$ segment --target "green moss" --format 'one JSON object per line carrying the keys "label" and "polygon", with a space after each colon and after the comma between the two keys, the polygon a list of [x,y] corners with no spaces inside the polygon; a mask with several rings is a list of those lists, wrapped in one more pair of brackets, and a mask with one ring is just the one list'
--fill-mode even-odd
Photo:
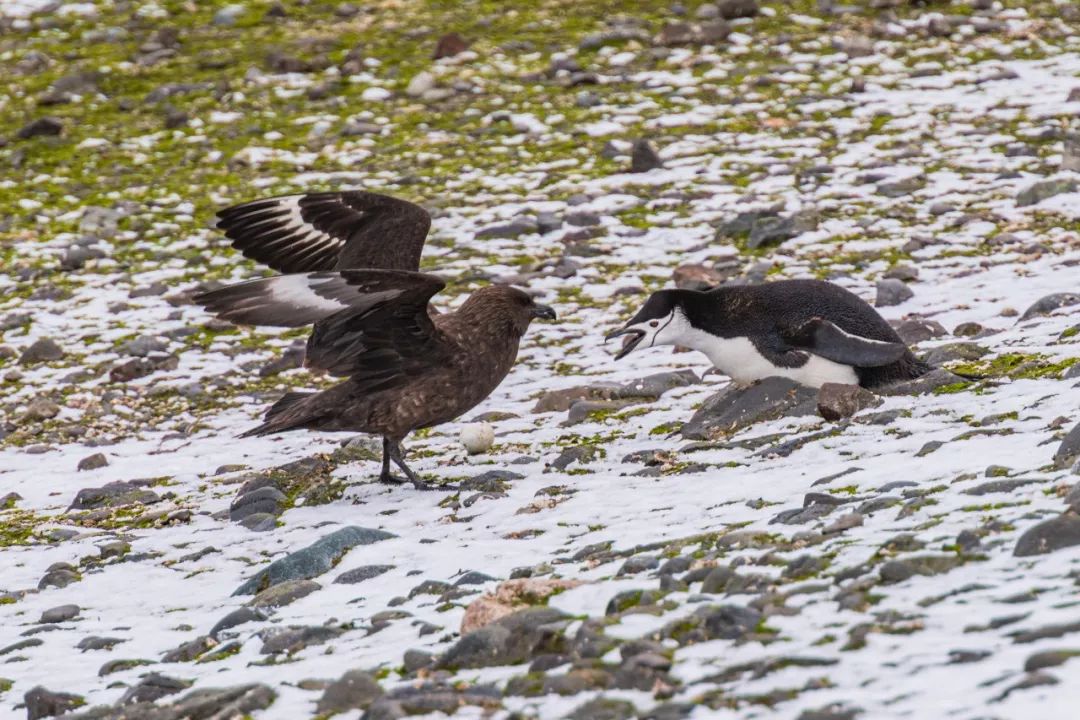
{"label": "green moss", "polygon": [[1066,370],[1078,362],[1080,358],[1070,358],[1058,361],[1052,361],[1043,354],[1005,353],[988,360],[984,360],[952,366],[950,369],[960,374],[984,377],[1007,377],[1013,379],[1034,379],[1046,377],[1058,377]]}

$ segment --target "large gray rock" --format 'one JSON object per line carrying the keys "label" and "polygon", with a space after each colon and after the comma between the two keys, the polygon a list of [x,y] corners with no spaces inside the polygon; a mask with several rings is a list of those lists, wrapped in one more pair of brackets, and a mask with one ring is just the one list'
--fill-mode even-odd
{"label": "large gray rock", "polygon": [[1018,540],[1013,553],[1017,558],[1049,553],[1064,548],[1080,545],[1080,516],[1070,513],[1066,513],[1055,518],[1039,523],[1025,532]]}
{"label": "large gray rock", "polygon": [[277,584],[290,580],[307,579],[320,575],[335,566],[348,551],[357,546],[370,544],[397,536],[380,530],[350,526],[336,531],[322,538],[311,545],[273,562],[238,588],[232,595],[246,595],[255,594]]}
{"label": "large gray rock", "polygon": [[760,421],[772,420],[784,416],[802,416],[816,414],[817,391],[785,378],[770,377],[743,388],[733,386],[708,398],[681,430],[683,438],[695,440],[709,439],[720,434],[734,432]]}

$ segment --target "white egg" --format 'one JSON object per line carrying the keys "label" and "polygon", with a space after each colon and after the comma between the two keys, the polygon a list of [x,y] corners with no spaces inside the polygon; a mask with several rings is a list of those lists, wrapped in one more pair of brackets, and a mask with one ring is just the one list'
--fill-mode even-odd
{"label": "white egg", "polygon": [[482,454],[490,450],[494,443],[494,428],[488,423],[484,422],[467,424],[462,427],[460,435],[460,441],[470,455]]}

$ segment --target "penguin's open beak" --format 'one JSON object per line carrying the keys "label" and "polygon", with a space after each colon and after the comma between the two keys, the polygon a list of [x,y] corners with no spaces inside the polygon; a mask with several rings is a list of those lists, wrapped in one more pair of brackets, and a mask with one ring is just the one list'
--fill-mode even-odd
{"label": "penguin's open beak", "polygon": [[614,360],[622,359],[636,348],[646,336],[646,332],[637,328],[623,328],[607,334],[605,337],[605,342],[620,336],[626,336],[622,347],[618,353],[614,356]]}
{"label": "penguin's open beak", "polygon": [[532,308],[532,316],[535,318],[543,319],[555,321],[557,318],[555,310],[549,306],[537,304]]}

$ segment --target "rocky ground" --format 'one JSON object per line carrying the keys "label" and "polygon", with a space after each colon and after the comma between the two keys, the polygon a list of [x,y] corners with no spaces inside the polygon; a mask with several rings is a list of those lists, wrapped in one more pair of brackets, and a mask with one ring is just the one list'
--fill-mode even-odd
{"label": "rocky ground", "polygon": [[[139,718],[462,717],[529,718],[1073,718],[1080,679],[1080,424],[1080,139],[1080,10],[1069,0],[852,1],[590,2],[158,2],[0,2],[0,546],[0,707],[5,717]],[[214,209],[264,194],[352,187],[390,192],[425,204],[435,218],[424,267],[456,281],[459,293],[494,279],[530,287],[558,310],[560,323],[533,326],[512,376],[468,418],[409,439],[413,468],[460,489],[428,493],[374,483],[379,468],[371,439],[325,435],[236,440],[283,391],[326,383],[300,369],[303,335],[217,324],[189,301],[196,290],[263,272],[233,253],[211,228]],[[879,396],[836,387],[817,393],[774,379],[740,391],[691,353],[644,349],[615,365],[601,335],[628,317],[652,289],[791,278],[827,277],[875,303],[919,353],[947,370]],[[494,447],[469,457],[458,438],[466,420],[492,424]]]}

